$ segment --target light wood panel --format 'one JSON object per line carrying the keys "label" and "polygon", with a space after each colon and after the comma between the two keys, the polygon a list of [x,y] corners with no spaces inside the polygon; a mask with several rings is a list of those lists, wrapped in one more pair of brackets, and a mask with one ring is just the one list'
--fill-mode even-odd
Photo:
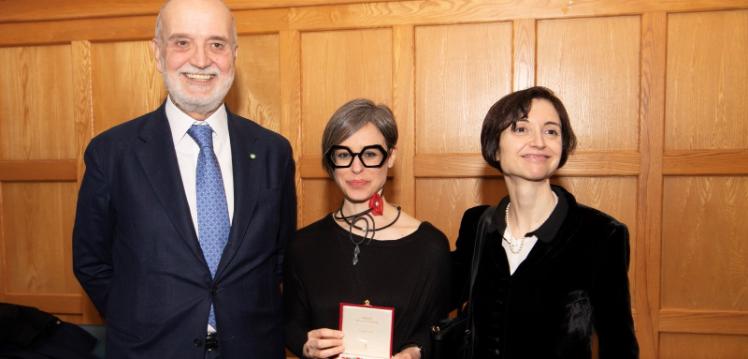
{"label": "light wood panel", "polygon": [[0,69],[0,132],[0,160],[72,159],[77,156],[75,144],[68,139],[73,137],[74,123],[71,119],[73,113],[72,80],[71,73],[72,67],[70,45],[37,47],[18,47],[0,48],[0,61],[3,65]]}
{"label": "light wood panel", "polygon": [[[6,1],[0,2],[0,22],[7,22],[45,20],[74,19],[90,17],[102,17],[156,14],[163,4],[163,0],[149,0],[129,1],[125,2],[118,0],[68,0],[63,2],[43,0],[34,2],[16,1]],[[233,10],[272,8],[277,8],[293,6],[306,6],[322,4],[368,2],[372,0],[227,0],[223,2]],[[395,1],[393,0],[376,0],[380,1]]]}
{"label": "light wood panel", "polygon": [[2,202],[5,266],[2,271],[3,286],[6,293],[24,294],[28,293],[51,294],[77,293],[80,289],[72,271],[72,227],[75,210],[76,183],[22,183],[4,182],[2,186]]}
{"label": "light wood panel", "polygon": [[[88,40],[97,41],[150,40],[153,36],[156,17],[155,15],[96,18],[85,18],[74,20],[63,20],[35,21],[15,23],[0,23],[0,44],[13,45],[46,44]],[[234,13],[236,26],[239,34],[276,32],[287,28],[288,9],[261,9]]]}
{"label": "light wood panel", "polygon": [[661,251],[661,233],[663,162],[664,130],[666,39],[666,14],[662,12],[651,12],[642,14],[642,35],[640,114],[640,134],[639,151],[641,155],[641,171],[638,176],[637,211],[637,255],[631,258],[631,267],[637,268],[634,280],[637,286],[636,295],[632,296],[632,304],[638,314],[635,318],[636,329],[642,358],[656,358],[659,339],[660,271]]}
{"label": "light wood panel", "polygon": [[365,29],[359,30],[301,33],[302,87],[302,138],[300,151],[304,155],[321,155],[321,137],[326,123],[335,110],[348,101],[358,97],[368,98],[375,102],[392,105],[392,31],[388,29]]}
{"label": "light wood panel", "polygon": [[723,174],[736,175],[744,175],[748,174],[748,149],[739,149],[735,150],[670,150],[665,153],[662,170],[665,174],[672,175],[719,175]]}
{"label": "light wood panel", "polygon": [[538,21],[537,36],[537,84],[553,89],[564,102],[581,149],[634,150],[638,148],[639,90],[640,20],[638,16],[588,18]]}
{"label": "light wood panel", "polygon": [[[301,147],[301,71],[300,67],[301,59],[301,37],[299,32],[295,31],[284,31],[279,34],[280,77],[281,87],[281,121],[280,133],[288,139],[294,149],[293,157],[296,164],[295,181],[297,192],[301,190],[301,177],[299,169],[300,163],[300,153],[298,149]],[[302,206],[297,205],[297,218],[301,219],[303,215]]]}
{"label": "light wood panel", "polygon": [[250,119],[276,132],[280,131],[281,102],[280,89],[281,82],[280,77],[279,38],[277,34],[255,35],[240,36],[238,40],[239,51],[236,63],[236,74],[233,86],[226,99],[227,104],[233,112]]}
{"label": "light wood panel", "polygon": [[513,90],[515,91],[531,87],[535,85],[536,51],[536,42],[537,38],[536,31],[537,24],[535,19],[521,19],[513,21]]}
{"label": "light wood panel", "polygon": [[738,359],[745,358],[746,353],[748,353],[748,336],[710,335],[678,334],[663,334],[661,338],[659,359],[701,359],[705,358],[716,359]]}
{"label": "light wood panel", "polygon": [[300,228],[313,223],[329,213],[335,208],[339,206],[342,200],[342,194],[332,180],[326,179],[303,179],[299,189],[300,195],[299,202],[304,205],[298,220]]}
{"label": "light wood panel", "polygon": [[91,54],[93,71],[92,80],[94,128],[95,133],[99,133],[115,125],[137,117],[152,111],[158,107],[165,98],[166,94],[161,74],[157,71],[154,57],[149,45],[151,41],[125,41],[109,43],[97,43],[92,45]]}
{"label": "light wood panel", "polygon": [[51,180],[55,181],[75,181],[77,177],[76,164],[76,160],[18,160],[6,161],[0,160],[0,181],[47,181]]}
{"label": "light wood panel", "polygon": [[486,113],[492,104],[512,90],[512,23],[500,23],[432,26],[417,27],[415,32],[416,62],[416,153],[480,152],[480,128]]}
{"label": "light wood panel", "polygon": [[694,333],[709,334],[714,333],[736,335],[744,335],[748,336],[748,312],[742,311],[706,310],[664,309],[659,312],[659,327],[662,332],[677,333]]}
{"label": "light wood panel", "polygon": [[748,8],[748,0],[674,0],[662,1],[640,0],[590,0],[581,2],[565,0],[474,0],[470,1],[454,0],[423,0],[421,1],[376,2],[361,4],[292,8],[289,14],[289,26],[293,29],[333,29],[411,24],[415,25],[498,21],[512,19],[529,18],[544,19],[548,18],[601,16],[658,11],[666,11],[670,12],[708,10],[727,8]]}
{"label": "light wood panel", "polygon": [[473,178],[453,179],[419,178],[416,182],[416,217],[421,220],[430,222],[446,234],[450,242],[450,246],[454,250],[462,216],[465,210],[481,204],[489,204],[494,205],[506,195],[506,188],[503,179],[498,178],[486,179]]}
{"label": "light wood panel", "polygon": [[668,19],[667,92],[666,149],[684,150],[707,149],[748,149],[748,102],[745,97],[748,92],[748,17],[748,10],[702,13],[671,14]]}
{"label": "light wood panel", "polygon": [[746,199],[748,192],[748,177],[677,177],[664,179],[662,258],[662,308],[708,309],[748,311],[748,280],[748,244],[745,240],[748,232],[748,223],[744,217],[748,210]]}

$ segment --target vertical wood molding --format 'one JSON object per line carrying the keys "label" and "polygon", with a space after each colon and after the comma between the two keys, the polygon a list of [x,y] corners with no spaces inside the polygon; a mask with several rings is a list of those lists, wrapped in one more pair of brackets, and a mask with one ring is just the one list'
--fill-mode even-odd
{"label": "vertical wood molding", "polygon": [[634,304],[637,313],[641,358],[657,358],[659,341],[660,273],[660,262],[662,223],[663,176],[662,171],[664,140],[665,94],[666,51],[667,45],[667,14],[663,12],[643,13],[641,21],[641,54],[640,125],[639,149],[641,156],[641,168],[638,185],[637,250],[633,263],[636,267],[636,284]]}
{"label": "vertical wood molding", "polygon": [[[81,183],[85,169],[83,155],[86,147],[93,136],[94,130],[93,102],[91,45],[91,41],[72,41],[71,46],[71,53],[73,62],[72,74],[75,104],[73,111],[74,130],[77,152],[76,175],[78,188]],[[98,323],[102,321],[95,307],[83,290],[81,288],[82,298],[80,302],[83,323]],[[72,247],[66,255],[66,260],[72,268]]]}
{"label": "vertical wood molding", "polygon": [[[296,165],[295,178],[297,193],[301,190],[301,173],[300,168],[301,150],[301,50],[301,37],[299,31],[280,31],[279,36],[279,52],[280,62],[281,100],[280,133],[288,139],[294,150],[293,157]],[[298,202],[297,209],[297,215],[298,223],[302,223],[302,205]],[[304,198],[299,194],[298,199]]]}
{"label": "vertical wood molding", "polygon": [[399,138],[396,166],[396,175],[393,180],[393,192],[397,194],[398,200],[404,211],[415,215],[415,182],[414,169],[415,147],[415,76],[415,40],[414,27],[410,25],[393,27],[393,111],[399,127]]}
{"label": "vertical wood molding", "polygon": [[75,102],[73,114],[73,119],[75,126],[75,138],[78,157],[77,166],[77,181],[79,186],[84,172],[83,155],[86,147],[93,135],[93,112],[91,44],[89,41],[72,41],[71,46],[73,68],[72,69],[73,87],[75,91]]}
{"label": "vertical wood molding", "polygon": [[536,23],[536,19],[519,19],[513,21],[513,92],[531,87],[535,85],[536,77],[536,50],[537,46]]}

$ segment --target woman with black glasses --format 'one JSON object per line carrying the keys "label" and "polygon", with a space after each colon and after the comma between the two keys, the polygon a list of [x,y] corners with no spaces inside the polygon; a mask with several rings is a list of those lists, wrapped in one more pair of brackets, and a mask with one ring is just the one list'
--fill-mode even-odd
{"label": "woman with black glasses", "polygon": [[326,127],[322,138],[323,165],[343,193],[344,199],[339,208],[318,221],[300,230],[287,251],[284,272],[284,287],[286,343],[291,351],[302,358],[323,358],[336,357],[344,352],[342,332],[338,330],[340,303],[353,303],[394,308],[392,347],[393,359],[428,358],[430,325],[447,314],[449,303],[450,256],[448,242],[444,234],[430,224],[413,218],[385,199],[383,193],[388,171],[393,166],[396,157],[397,127],[390,109],[362,98],[346,103],[333,114]]}

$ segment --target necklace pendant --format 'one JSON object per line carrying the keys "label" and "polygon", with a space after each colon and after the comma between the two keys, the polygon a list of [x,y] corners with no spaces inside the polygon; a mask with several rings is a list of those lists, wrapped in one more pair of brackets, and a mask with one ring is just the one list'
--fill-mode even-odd
{"label": "necklace pendant", "polygon": [[352,260],[352,264],[353,266],[357,265],[357,264],[359,260],[358,258],[360,251],[359,244],[355,245],[353,258]]}

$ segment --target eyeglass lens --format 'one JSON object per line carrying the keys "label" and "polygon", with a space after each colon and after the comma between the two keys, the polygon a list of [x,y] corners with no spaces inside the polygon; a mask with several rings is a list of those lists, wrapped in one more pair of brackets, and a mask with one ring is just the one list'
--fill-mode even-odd
{"label": "eyeglass lens", "polygon": [[386,159],[387,153],[381,145],[371,145],[365,147],[358,153],[353,152],[350,148],[343,146],[335,146],[331,149],[329,158],[334,166],[340,168],[350,167],[357,156],[364,167],[380,167]]}

